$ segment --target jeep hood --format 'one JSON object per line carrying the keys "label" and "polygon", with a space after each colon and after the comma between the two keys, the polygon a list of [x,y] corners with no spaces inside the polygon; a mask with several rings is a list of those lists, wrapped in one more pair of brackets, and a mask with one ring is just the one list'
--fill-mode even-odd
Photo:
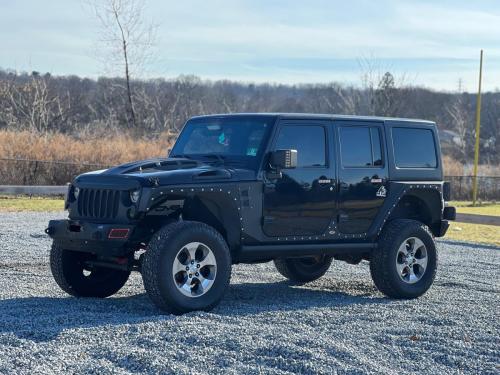
{"label": "jeep hood", "polygon": [[194,160],[181,158],[158,158],[132,162],[120,165],[104,170],[95,171],[79,175],[74,182],[77,186],[88,187],[102,186],[104,188],[116,188],[118,184],[125,189],[134,188],[141,186],[156,186],[194,184],[199,184],[215,182],[231,181],[254,180],[256,176],[253,170],[234,168],[229,166],[209,164]]}

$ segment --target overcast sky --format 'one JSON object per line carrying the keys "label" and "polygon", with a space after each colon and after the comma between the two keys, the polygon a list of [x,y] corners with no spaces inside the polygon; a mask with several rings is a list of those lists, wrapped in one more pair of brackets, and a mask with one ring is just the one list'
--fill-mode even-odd
{"label": "overcast sky", "polygon": [[[456,90],[460,78],[466,91],[476,91],[479,50],[485,49],[484,86],[486,90],[500,89],[500,0],[411,1],[393,0],[361,1],[307,0],[244,1],[232,0],[148,0],[148,17],[159,24],[156,62],[148,68],[147,76],[170,78],[183,74],[194,74],[204,78],[261,82],[300,83],[337,81],[349,84],[359,84],[362,71],[359,60],[370,59],[382,70],[389,70],[397,76],[406,74],[406,82],[436,89]],[[93,52],[97,38],[95,21],[79,0],[0,0],[0,67],[28,71],[35,70],[59,75],[72,74],[93,77],[103,74],[103,68]]]}

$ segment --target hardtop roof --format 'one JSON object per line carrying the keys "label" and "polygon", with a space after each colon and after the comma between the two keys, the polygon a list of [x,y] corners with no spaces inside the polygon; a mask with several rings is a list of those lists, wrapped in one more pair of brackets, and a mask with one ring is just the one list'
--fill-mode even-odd
{"label": "hardtop roof", "polygon": [[348,115],[328,114],[295,113],[232,113],[230,114],[217,114],[197,116],[192,117],[192,119],[215,118],[246,117],[244,116],[253,117],[274,117],[282,119],[300,119],[333,120],[347,120],[345,121],[354,120],[368,121],[391,122],[400,122],[419,123],[423,124],[434,125],[436,122],[420,119],[399,118],[391,117],[369,116]]}

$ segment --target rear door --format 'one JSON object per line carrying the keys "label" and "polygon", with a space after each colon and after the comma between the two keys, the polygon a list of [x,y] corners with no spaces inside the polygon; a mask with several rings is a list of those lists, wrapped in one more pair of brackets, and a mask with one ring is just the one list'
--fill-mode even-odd
{"label": "rear door", "polygon": [[387,159],[385,143],[384,127],[382,122],[360,121],[335,121],[335,125],[338,154],[337,158],[339,166],[338,228],[341,233],[350,234],[362,234],[367,232],[374,219],[381,207],[387,194],[386,186],[388,177]]}

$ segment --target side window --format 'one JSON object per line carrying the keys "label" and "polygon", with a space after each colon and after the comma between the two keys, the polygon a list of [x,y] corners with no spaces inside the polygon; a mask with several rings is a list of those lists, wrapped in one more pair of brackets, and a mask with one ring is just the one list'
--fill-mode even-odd
{"label": "side window", "polygon": [[342,165],[344,167],[375,167],[383,165],[380,131],[378,127],[354,127],[340,127],[340,146]]}
{"label": "side window", "polygon": [[298,163],[298,167],[319,167],[326,166],[326,140],[324,128],[320,126],[308,125],[286,125],[281,128],[275,145],[275,149],[293,149],[297,150]]}
{"label": "side window", "polygon": [[407,168],[437,168],[437,161],[435,144],[433,132],[429,129],[413,128],[392,128],[392,134],[395,162],[396,167]]}

